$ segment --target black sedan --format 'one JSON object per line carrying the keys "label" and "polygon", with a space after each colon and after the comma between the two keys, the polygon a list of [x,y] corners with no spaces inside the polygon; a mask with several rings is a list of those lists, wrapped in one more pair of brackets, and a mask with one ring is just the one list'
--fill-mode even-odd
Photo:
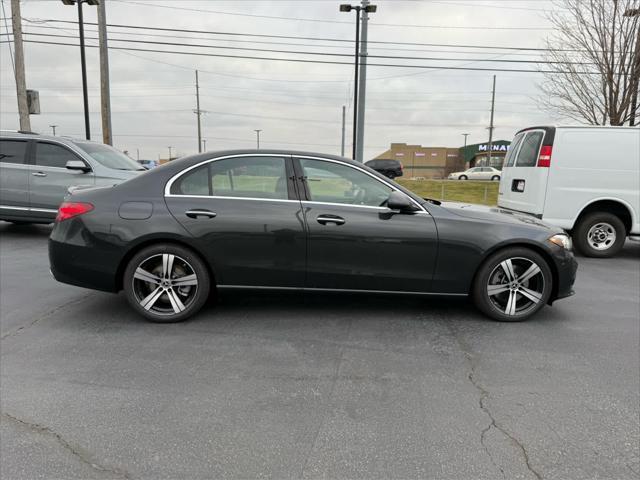
{"label": "black sedan", "polygon": [[78,286],[113,292],[123,290],[134,309],[153,322],[181,321],[198,312],[214,289],[263,289],[427,295],[471,296],[479,309],[493,319],[507,321],[524,320],[554,300],[571,295],[577,267],[567,234],[532,217],[462,205],[447,207],[419,197],[364,165],[339,157],[299,152],[257,150],[209,153],[182,158],[117,186],[74,191],[60,207],[49,243],[50,269],[57,280]]}

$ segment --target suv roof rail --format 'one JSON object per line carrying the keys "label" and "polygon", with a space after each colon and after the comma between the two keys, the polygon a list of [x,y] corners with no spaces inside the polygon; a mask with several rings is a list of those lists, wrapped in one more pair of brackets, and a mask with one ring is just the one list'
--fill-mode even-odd
{"label": "suv roof rail", "polygon": [[6,132],[15,133],[28,134],[39,135],[39,133],[30,131],[22,130],[15,130],[5,129],[1,129],[0,132]]}

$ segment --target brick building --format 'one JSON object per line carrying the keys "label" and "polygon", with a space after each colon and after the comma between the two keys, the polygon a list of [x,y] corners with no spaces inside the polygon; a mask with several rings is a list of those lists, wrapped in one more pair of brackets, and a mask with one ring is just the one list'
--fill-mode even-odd
{"label": "brick building", "polygon": [[398,160],[404,165],[404,178],[444,178],[450,173],[464,167],[464,162],[459,148],[435,147],[424,147],[420,145],[409,145],[405,143],[392,143],[389,149],[374,159],[388,159]]}

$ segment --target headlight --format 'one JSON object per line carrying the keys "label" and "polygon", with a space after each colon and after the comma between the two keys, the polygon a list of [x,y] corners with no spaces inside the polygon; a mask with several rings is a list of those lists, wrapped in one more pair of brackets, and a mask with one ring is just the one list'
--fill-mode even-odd
{"label": "headlight", "polygon": [[572,241],[570,237],[568,235],[564,234],[557,234],[549,238],[549,241],[568,250],[572,250]]}

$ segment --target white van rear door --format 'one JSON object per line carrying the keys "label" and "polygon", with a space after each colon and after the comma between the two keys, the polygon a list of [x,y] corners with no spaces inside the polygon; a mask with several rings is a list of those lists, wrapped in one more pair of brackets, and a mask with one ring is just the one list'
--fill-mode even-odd
{"label": "white van rear door", "polygon": [[523,135],[516,147],[512,146],[509,161],[513,166],[508,166],[504,169],[500,185],[499,198],[499,206],[536,215],[543,215],[549,167],[545,166],[538,166],[538,162],[540,151],[545,135],[545,131],[541,129],[532,129],[518,135]]}

